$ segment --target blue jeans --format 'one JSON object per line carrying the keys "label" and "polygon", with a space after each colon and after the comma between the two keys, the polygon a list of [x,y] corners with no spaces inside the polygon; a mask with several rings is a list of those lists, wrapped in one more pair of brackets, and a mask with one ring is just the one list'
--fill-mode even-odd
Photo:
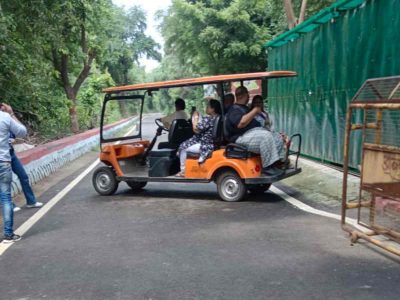
{"label": "blue jeans", "polygon": [[11,190],[12,174],[11,163],[7,162],[0,162],[0,199],[2,204],[2,208],[4,227],[4,234],[9,236],[13,234],[13,205],[11,199]]}
{"label": "blue jeans", "polygon": [[11,158],[11,163],[12,171],[16,174],[19,179],[24,194],[28,205],[33,205],[36,203],[36,199],[32,189],[30,185],[29,178],[22,164],[16,155],[14,149],[11,148],[10,152]]}

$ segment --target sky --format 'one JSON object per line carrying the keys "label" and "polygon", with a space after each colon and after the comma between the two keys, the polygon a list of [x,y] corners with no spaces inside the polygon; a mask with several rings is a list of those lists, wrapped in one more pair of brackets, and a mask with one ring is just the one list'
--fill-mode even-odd
{"label": "sky", "polygon": [[[115,5],[122,6],[128,9],[129,7],[137,5],[143,8],[147,15],[147,29],[146,33],[152,37],[155,41],[161,45],[163,45],[164,42],[160,34],[157,29],[158,23],[154,20],[154,16],[157,10],[166,9],[171,4],[171,0],[112,0]],[[157,67],[159,63],[156,61],[143,58],[139,62],[146,67],[146,71],[149,71]]]}

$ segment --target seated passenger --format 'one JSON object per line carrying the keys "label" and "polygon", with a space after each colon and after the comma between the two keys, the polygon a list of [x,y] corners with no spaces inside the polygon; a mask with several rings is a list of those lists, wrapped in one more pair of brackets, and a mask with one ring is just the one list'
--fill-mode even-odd
{"label": "seated passenger", "polygon": [[174,119],[183,119],[187,120],[188,118],[188,116],[185,111],[184,112],[186,106],[184,100],[180,98],[177,98],[175,102],[175,107],[176,111],[173,113],[169,115],[162,118],[161,119],[162,124],[163,122],[164,127],[169,129]]}
{"label": "seated passenger", "polygon": [[223,103],[224,107],[224,113],[226,114],[234,103],[235,102],[235,98],[233,94],[231,93],[226,93],[228,94],[224,95]]}
{"label": "seated passenger", "polygon": [[265,112],[264,107],[264,103],[263,99],[261,95],[257,95],[253,97],[251,104],[250,109],[253,109],[255,107],[259,107],[261,108],[261,112],[255,116],[256,121],[258,121],[261,125],[261,127],[263,127],[267,129],[267,130],[271,130],[271,125],[272,123],[267,112]]}
{"label": "seated passenger", "polygon": [[176,175],[178,176],[184,176],[185,168],[185,164],[187,156],[187,152],[200,153],[199,164],[203,163],[207,159],[214,149],[213,136],[212,131],[213,133],[214,122],[216,117],[221,114],[221,107],[219,101],[212,99],[207,104],[206,112],[207,116],[202,117],[200,121],[200,116],[198,112],[194,112],[192,118],[193,130],[195,135],[181,144],[178,150],[178,154],[180,158],[181,172]]}
{"label": "seated passenger", "polygon": [[271,132],[262,127],[260,123],[256,121],[255,116],[262,112],[261,108],[256,105],[251,111],[247,105],[249,101],[249,95],[248,90],[242,86],[237,88],[235,93],[236,97],[236,102],[230,109],[226,118],[226,125],[229,135],[228,137],[229,141],[247,147],[248,151],[260,154],[263,168],[262,173],[268,176],[274,176],[281,175],[284,171],[274,166],[274,163],[278,163],[284,156],[284,146],[282,138],[279,133]]}

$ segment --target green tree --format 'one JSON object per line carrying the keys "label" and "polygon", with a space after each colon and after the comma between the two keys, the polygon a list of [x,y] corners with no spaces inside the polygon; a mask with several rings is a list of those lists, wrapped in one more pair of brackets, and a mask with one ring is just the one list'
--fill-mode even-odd
{"label": "green tree", "polygon": [[113,25],[113,37],[108,46],[108,56],[105,60],[105,64],[114,80],[117,85],[124,85],[135,82],[139,79],[129,76],[134,74],[130,71],[138,66],[140,57],[145,57],[161,61],[161,54],[159,53],[160,45],[156,43],[153,39],[145,34],[146,26],[146,16],[143,10],[139,6],[134,6],[126,12],[119,8],[115,8],[113,12],[115,22]]}
{"label": "green tree", "polygon": [[[175,60],[194,74],[215,74],[260,71],[265,70],[267,63],[267,55],[262,45],[274,36],[287,29],[286,17],[284,7],[284,2],[280,0],[173,0],[169,9],[165,13],[160,13],[162,20],[162,33],[166,41],[165,49],[167,56],[175,56]],[[335,0],[309,0],[307,6],[302,5],[304,9],[303,17],[311,15]],[[292,4],[295,13],[300,13],[301,5],[301,0],[292,0]]]}
{"label": "green tree", "polygon": [[266,54],[263,50],[263,43],[270,38],[270,18],[265,9],[265,0],[207,1],[193,1],[175,0],[169,9],[163,17],[162,32],[166,42],[165,48],[167,53],[175,53],[179,58],[182,65],[189,66],[195,73],[204,74],[217,74],[250,71],[259,71],[265,69]]}
{"label": "green tree", "polygon": [[[326,6],[336,1],[334,0],[282,0],[284,9],[286,14],[288,29],[291,29],[298,25],[304,21],[307,15],[311,15],[320,10]],[[296,16],[297,15],[300,17],[296,18]]]}
{"label": "green tree", "polygon": [[[152,57],[157,57],[157,44],[143,33],[146,27],[144,14],[140,9],[136,8],[128,12],[123,11],[112,4],[111,0],[70,0],[66,1],[56,0],[32,0],[30,1],[2,1],[0,9],[0,30],[0,87],[5,95],[10,94],[14,99],[18,98],[17,105],[21,110],[39,112],[33,104],[29,106],[23,103],[43,103],[47,105],[50,100],[57,104],[62,90],[68,101],[62,101],[69,111],[71,130],[75,132],[79,131],[79,123],[77,111],[78,100],[78,94],[86,79],[90,77],[95,61],[100,71],[104,73],[109,62],[120,60],[120,65],[115,65],[112,76],[116,78],[125,78],[127,83],[127,76],[140,56],[146,53]],[[49,119],[47,115],[37,119]],[[45,109],[43,113],[48,113]]]}
{"label": "green tree", "polygon": [[52,73],[69,101],[69,112],[72,132],[79,132],[79,125],[76,110],[78,92],[83,83],[89,75],[95,58],[100,58],[107,42],[107,37],[111,35],[107,24],[110,20],[110,12],[113,6],[110,0],[45,1],[8,1],[3,4],[3,8],[14,21],[14,29],[18,34],[25,49],[32,49],[32,52],[25,51],[27,55],[40,56],[52,65]]}

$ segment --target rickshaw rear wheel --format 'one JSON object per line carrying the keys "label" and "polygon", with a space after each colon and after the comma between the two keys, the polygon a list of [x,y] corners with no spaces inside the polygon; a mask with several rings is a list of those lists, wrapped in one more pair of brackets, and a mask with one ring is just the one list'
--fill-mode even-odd
{"label": "rickshaw rear wheel", "polygon": [[134,191],[140,190],[141,189],[147,185],[147,182],[128,181],[126,181],[127,185]]}
{"label": "rickshaw rear wheel", "polygon": [[237,202],[242,200],[246,194],[247,190],[246,186],[243,181],[236,172],[232,171],[227,171],[222,173],[218,176],[216,181],[217,185],[218,192],[220,197],[223,201],[232,202]]}
{"label": "rickshaw rear wheel", "polygon": [[110,195],[114,194],[117,190],[118,188],[119,182],[116,178],[115,172],[112,168],[105,166],[96,169],[93,174],[92,181],[94,187],[97,192],[101,195]]}
{"label": "rickshaw rear wheel", "polygon": [[253,194],[257,195],[258,194],[262,194],[270,188],[271,184],[256,184],[252,185],[248,185],[247,187],[250,193]]}

